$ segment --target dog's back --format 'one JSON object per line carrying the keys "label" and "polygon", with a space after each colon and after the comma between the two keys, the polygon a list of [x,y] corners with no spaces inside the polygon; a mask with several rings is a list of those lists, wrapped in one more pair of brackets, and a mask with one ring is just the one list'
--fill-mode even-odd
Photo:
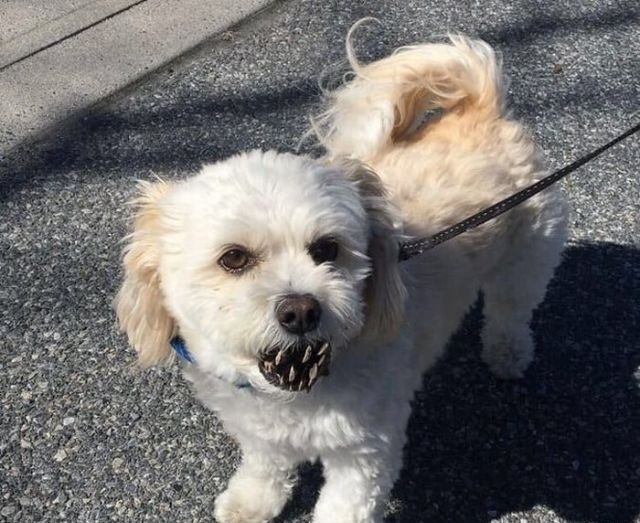
{"label": "dog's back", "polygon": [[[460,36],[450,36],[450,43],[430,43],[401,48],[388,57],[366,65],[357,62],[348,42],[348,54],[355,76],[351,81],[328,95],[326,110],[314,120],[316,135],[331,157],[345,156],[354,157],[372,166],[382,179],[403,220],[405,233],[418,236],[434,233],[506,197],[543,176],[545,171],[542,155],[521,124],[507,117],[504,91],[506,83],[498,56],[487,43]],[[456,240],[483,249],[503,235],[500,230],[509,228],[509,220],[498,219]],[[523,205],[515,213],[536,215],[541,208],[558,208],[563,215],[564,209],[556,190],[552,189]]]}
{"label": "dog's back", "polygon": [[[359,65],[348,43],[348,54],[355,78],[328,96],[326,109],[315,121],[314,130],[330,157],[351,156],[370,165],[381,177],[402,222],[402,232],[411,236],[427,236],[452,225],[506,197],[545,175],[542,155],[522,125],[507,117],[504,91],[506,84],[497,55],[487,43],[453,35],[448,43],[430,43],[403,48],[388,57],[367,65]],[[441,246],[411,263],[414,310],[425,318],[439,313],[430,304],[440,295],[438,307],[449,310],[442,318],[458,317],[474,299],[481,286],[489,303],[486,345],[512,347],[499,351],[489,349],[486,359],[498,375],[518,376],[532,358],[532,348],[526,324],[534,307],[538,304],[557,263],[566,235],[566,206],[558,188],[551,188],[523,203],[515,209]],[[444,337],[456,325],[448,325],[441,330]],[[435,325],[431,323],[423,336],[429,336]]]}

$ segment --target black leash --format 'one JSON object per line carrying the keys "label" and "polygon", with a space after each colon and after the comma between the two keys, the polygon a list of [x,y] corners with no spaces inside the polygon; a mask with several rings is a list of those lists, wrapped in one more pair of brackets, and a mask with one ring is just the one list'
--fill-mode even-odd
{"label": "black leash", "polygon": [[399,255],[399,261],[405,261],[482,224],[502,214],[553,184],[595,158],[618,143],[640,130],[640,122],[613,140],[570,164],[556,171],[535,183],[495,204],[432,236],[409,241],[400,244]]}

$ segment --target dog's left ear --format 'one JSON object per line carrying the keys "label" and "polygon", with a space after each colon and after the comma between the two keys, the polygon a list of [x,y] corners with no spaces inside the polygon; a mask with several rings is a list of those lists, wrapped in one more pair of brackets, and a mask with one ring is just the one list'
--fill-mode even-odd
{"label": "dog's left ear", "polygon": [[340,160],[339,164],[349,177],[357,186],[362,203],[368,215],[370,232],[368,252],[372,265],[372,271],[366,288],[366,322],[365,331],[367,336],[371,335],[376,339],[385,341],[395,337],[403,322],[405,313],[406,289],[401,277],[399,263],[399,245],[385,188],[377,174],[369,166],[354,160]]}

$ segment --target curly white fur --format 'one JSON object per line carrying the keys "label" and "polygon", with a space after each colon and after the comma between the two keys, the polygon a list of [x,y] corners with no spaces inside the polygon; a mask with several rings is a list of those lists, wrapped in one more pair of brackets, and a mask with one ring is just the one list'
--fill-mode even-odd
{"label": "curly white fur", "polygon": [[[145,185],[137,205],[136,223],[125,257],[126,278],[117,299],[118,317],[145,366],[170,361],[169,338],[179,331],[198,362],[184,367],[202,402],[214,410],[242,448],[243,462],[216,503],[215,516],[220,523],[255,523],[269,521],[280,513],[293,487],[296,465],[305,460],[322,460],[326,480],[314,511],[314,523],[364,523],[381,521],[386,500],[401,467],[410,402],[424,372],[435,362],[480,289],[486,293],[482,356],[496,375],[507,378],[520,376],[534,357],[529,322],[558,261],[565,237],[566,205],[557,189],[547,190],[501,217],[401,265],[397,261],[397,242],[404,235],[427,235],[470,215],[544,175],[541,155],[521,125],[504,117],[503,80],[493,50],[483,42],[455,36],[450,43],[413,46],[367,66],[353,62],[356,78],[329,96],[327,110],[315,121],[318,137],[328,150],[322,162],[304,156],[254,151],[205,167],[199,175],[178,183]],[[257,360],[261,349],[294,343],[295,336],[281,328],[273,311],[279,298],[289,293],[312,294],[324,309],[318,328],[306,336],[312,340],[329,339],[334,349],[330,375],[321,379],[308,394],[284,392],[270,385],[258,371]],[[236,244],[255,252],[255,264],[241,274],[229,274],[216,262],[227,248]],[[315,264],[307,251],[310,242],[327,235],[339,241],[339,255],[334,263]],[[442,114],[413,131],[423,112],[438,107]],[[253,389],[239,389],[230,384],[239,377],[250,380]]]}

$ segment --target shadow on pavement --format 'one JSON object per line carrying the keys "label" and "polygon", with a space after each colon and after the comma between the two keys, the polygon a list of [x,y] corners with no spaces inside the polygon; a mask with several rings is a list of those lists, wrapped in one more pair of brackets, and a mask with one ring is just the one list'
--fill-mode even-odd
{"label": "shadow on pavement", "polygon": [[[512,47],[526,44],[534,40],[559,32],[568,33],[581,31],[594,32],[615,27],[634,25],[638,22],[639,11],[637,2],[619,2],[610,8],[589,14],[583,14],[579,17],[561,16],[560,12],[551,10],[545,11],[538,2],[530,2],[529,11],[530,16],[528,20],[521,22],[516,26],[505,26],[485,31],[481,31],[478,36],[490,42],[507,44]],[[561,8],[562,4],[558,4],[555,8]],[[567,14],[565,9],[561,14]]]}
{"label": "shadow on pavement", "polygon": [[476,307],[452,342],[448,358],[426,377],[424,390],[417,397],[410,425],[403,472],[394,492],[401,508],[389,517],[389,522],[486,522],[507,513],[544,505],[568,520],[604,523],[631,523],[640,512],[640,444],[640,391],[637,370],[640,365],[640,251],[628,246],[583,243],[570,246],[545,299],[534,319],[533,329],[537,339],[537,358],[523,381],[502,383],[493,378],[479,360],[480,306]]}

